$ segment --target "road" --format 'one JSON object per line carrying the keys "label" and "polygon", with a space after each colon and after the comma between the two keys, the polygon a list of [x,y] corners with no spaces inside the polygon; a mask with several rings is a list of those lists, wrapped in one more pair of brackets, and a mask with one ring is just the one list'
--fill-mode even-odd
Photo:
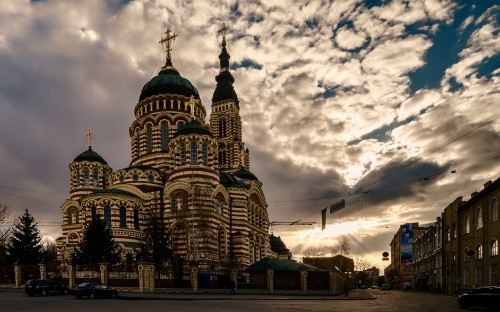
{"label": "road", "polygon": [[271,311],[275,312],[286,311],[296,312],[301,311],[313,312],[340,311],[373,312],[377,311],[432,312],[447,312],[464,311],[459,308],[456,297],[441,295],[414,292],[392,291],[368,290],[378,298],[371,300],[345,300],[341,297],[322,299],[307,300],[308,297],[292,297],[286,298],[275,296],[228,296],[215,300],[211,294],[195,300],[193,296],[179,296],[177,300],[171,298],[167,300],[138,300],[112,299],[77,299],[73,296],[28,297],[20,290],[10,290],[0,289],[0,311],[4,312],[25,311],[35,311],[39,312],[46,311],[54,312],[59,311],[81,312],[96,311],[116,311],[125,312],[138,311],[142,312],[157,311],[213,311],[264,312]]}

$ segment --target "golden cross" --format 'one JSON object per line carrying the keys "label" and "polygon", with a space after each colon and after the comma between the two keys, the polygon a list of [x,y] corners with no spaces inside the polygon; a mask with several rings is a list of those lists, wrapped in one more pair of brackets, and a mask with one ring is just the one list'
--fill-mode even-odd
{"label": "golden cross", "polygon": [[225,47],[226,41],[226,34],[227,30],[231,27],[228,26],[224,23],[223,22],[221,29],[218,30],[218,34],[222,34],[223,39],[222,43]]}
{"label": "golden cross", "polygon": [[93,131],[92,133],[91,129],[88,129],[87,133],[86,134],[88,141],[89,150],[91,150],[92,145],[92,141]]}
{"label": "golden cross", "polygon": [[172,49],[171,48],[171,41],[176,40],[174,39],[178,36],[177,35],[168,28],[166,32],[165,33],[165,37],[161,38],[162,39],[158,42],[165,45],[165,50],[167,54],[166,56],[166,60],[172,59],[170,53]]}

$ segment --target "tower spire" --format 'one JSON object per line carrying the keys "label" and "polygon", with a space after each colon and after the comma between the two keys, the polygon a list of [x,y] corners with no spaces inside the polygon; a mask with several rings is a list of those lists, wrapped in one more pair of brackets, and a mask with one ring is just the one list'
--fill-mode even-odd
{"label": "tower spire", "polygon": [[168,27],[164,34],[166,35],[160,39],[159,43],[165,46],[166,58],[166,62],[165,66],[172,66],[171,57],[171,50],[172,50],[171,46],[172,42],[177,36],[178,35],[169,28]]}
{"label": "tower spire", "polygon": [[222,28],[218,30],[218,34],[222,34],[222,46],[225,47],[226,45],[226,33],[227,31],[230,27],[224,23],[223,23],[221,27]]}

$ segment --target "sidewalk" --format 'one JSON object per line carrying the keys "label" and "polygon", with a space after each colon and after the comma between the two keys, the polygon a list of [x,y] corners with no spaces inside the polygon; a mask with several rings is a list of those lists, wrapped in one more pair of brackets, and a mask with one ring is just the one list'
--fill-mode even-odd
{"label": "sidewalk", "polygon": [[367,300],[376,299],[376,297],[365,290],[356,289],[350,291],[347,297],[344,294],[335,296],[326,294],[316,293],[304,295],[299,292],[287,291],[277,291],[273,294],[269,294],[264,292],[242,290],[237,294],[230,294],[228,289],[226,293],[218,292],[208,292],[204,290],[201,290],[197,293],[193,293],[186,289],[184,292],[161,292],[147,293],[129,292],[121,291],[118,298],[124,300],[179,300],[183,301],[200,300]]}

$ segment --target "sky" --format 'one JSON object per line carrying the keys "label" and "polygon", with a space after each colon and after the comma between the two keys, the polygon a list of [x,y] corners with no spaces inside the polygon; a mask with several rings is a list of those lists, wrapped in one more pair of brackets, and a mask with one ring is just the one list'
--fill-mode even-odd
{"label": "sky", "polygon": [[[329,256],[331,247],[345,237],[351,246],[350,256],[355,260],[365,260],[382,269],[389,264],[381,260],[399,226],[406,223],[430,224],[458,196],[468,201],[472,192],[481,190],[486,182],[500,177],[500,35],[499,6],[497,1],[403,0],[371,1],[345,0],[332,1],[136,0],[73,0],[0,0],[0,202],[10,206],[12,222],[27,209],[35,217],[42,235],[56,239],[61,233],[60,207],[69,194],[69,165],[77,155],[87,148],[85,133],[90,127],[94,133],[93,148],[116,170],[130,166],[131,156],[128,129],[134,119],[133,110],[144,84],[157,74],[164,61],[164,51],[158,42],[168,27],[178,35],[173,44],[172,63],[198,90],[208,114],[219,68],[220,38],[218,31],[223,23],[229,25],[227,44],[243,125],[243,140],[250,151],[250,169],[263,184],[270,221],[316,222],[311,225],[274,225],[271,230],[275,236],[279,235],[298,261],[309,247],[322,250]],[[347,202],[344,209],[327,216],[326,228],[321,231],[321,210],[343,199]]]}

